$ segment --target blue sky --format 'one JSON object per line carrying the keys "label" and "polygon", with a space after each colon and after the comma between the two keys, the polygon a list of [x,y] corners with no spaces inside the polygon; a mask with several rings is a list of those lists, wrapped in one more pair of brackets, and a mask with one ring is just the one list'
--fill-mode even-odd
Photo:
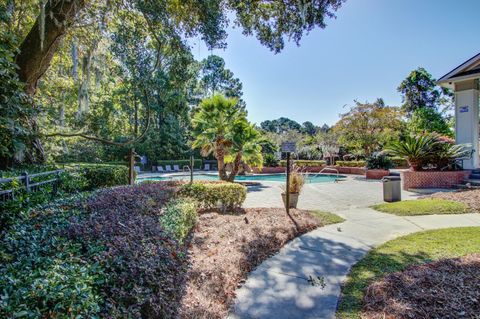
{"label": "blue sky", "polygon": [[[227,50],[215,50],[211,53],[224,57],[227,66],[242,82],[250,120],[257,123],[267,119],[275,119],[282,116],[288,117],[301,123],[308,120],[318,125],[335,123],[341,113],[353,104],[353,100],[372,101],[381,96],[388,105],[401,105],[401,97],[396,89],[400,82],[415,68],[422,66],[438,78],[480,51],[480,0],[348,0],[337,13],[337,19],[330,20],[326,29],[316,29],[303,38],[299,48],[293,43],[288,43],[283,51],[276,55],[263,46],[253,37],[244,37],[239,29],[229,30]],[[205,47],[197,45],[192,48],[196,58],[203,58],[210,53]]]}

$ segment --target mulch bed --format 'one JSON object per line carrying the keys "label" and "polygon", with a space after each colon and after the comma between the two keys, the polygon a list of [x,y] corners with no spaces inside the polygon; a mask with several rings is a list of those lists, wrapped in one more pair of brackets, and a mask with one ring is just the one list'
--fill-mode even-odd
{"label": "mulch bed", "polygon": [[467,205],[473,212],[480,212],[480,192],[479,188],[474,190],[468,190],[453,192],[441,192],[435,193],[427,197],[444,199],[446,200],[450,200],[463,203]]}
{"label": "mulch bed", "polygon": [[298,225],[298,231],[283,209],[277,208],[253,208],[238,211],[234,214],[221,214],[214,212],[200,214],[189,249],[191,265],[187,275],[187,286],[181,305],[181,318],[225,318],[235,298],[235,291],[246,278],[248,273],[266,259],[275,253],[287,242],[297,236],[320,226],[319,221],[306,211],[296,210],[291,210],[291,214]]}
{"label": "mulch bed", "polygon": [[449,318],[480,318],[480,254],[473,254],[464,257],[452,259],[446,259],[422,265],[412,266],[401,272],[389,274],[381,280],[373,283],[368,288],[364,300],[364,305],[361,318],[375,319],[379,318],[386,319],[396,318],[400,319]]}

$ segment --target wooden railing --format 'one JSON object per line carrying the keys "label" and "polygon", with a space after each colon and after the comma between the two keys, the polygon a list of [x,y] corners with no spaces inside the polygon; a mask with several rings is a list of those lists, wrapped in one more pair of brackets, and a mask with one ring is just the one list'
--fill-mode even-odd
{"label": "wooden railing", "polygon": [[[34,174],[29,174],[26,172],[20,176],[14,177],[4,178],[0,178],[0,185],[11,182],[17,180],[22,183],[22,190],[24,189],[28,193],[35,192],[41,189],[42,186],[50,184],[52,185],[52,193],[53,195],[57,193],[60,183],[60,174],[65,170],[57,170],[51,171],[38,173]],[[15,193],[19,189],[8,189],[4,190],[0,190],[0,202],[4,202],[6,201],[15,199]],[[52,178],[42,181],[36,182],[32,182],[32,179],[44,176],[48,176],[52,174]]]}

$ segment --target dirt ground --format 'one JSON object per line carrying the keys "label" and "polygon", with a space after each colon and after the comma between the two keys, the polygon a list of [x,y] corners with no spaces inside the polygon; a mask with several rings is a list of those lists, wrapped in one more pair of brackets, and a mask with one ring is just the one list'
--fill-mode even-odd
{"label": "dirt ground", "polygon": [[189,248],[191,267],[188,271],[186,293],[182,301],[181,310],[181,318],[224,318],[233,302],[235,297],[235,291],[244,281],[248,273],[266,259],[275,253],[288,241],[301,234],[321,226],[321,222],[306,211],[296,210],[291,210],[291,214],[298,226],[298,231],[283,209],[275,208],[254,208],[241,210],[234,214],[205,213],[200,215]]}
{"label": "dirt ground", "polygon": [[455,192],[441,192],[433,194],[427,197],[439,198],[442,199],[455,201],[464,203],[474,212],[480,213],[480,189],[476,189],[474,190],[466,190]]}
{"label": "dirt ground", "polygon": [[393,273],[370,285],[364,298],[364,304],[362,318],[377,319],[394,319],[455,318],[479,318],[480,314],[480,254],[473,254],[468,256],[452,259],[446,259],[422,265],[411,266],[402,272]]}

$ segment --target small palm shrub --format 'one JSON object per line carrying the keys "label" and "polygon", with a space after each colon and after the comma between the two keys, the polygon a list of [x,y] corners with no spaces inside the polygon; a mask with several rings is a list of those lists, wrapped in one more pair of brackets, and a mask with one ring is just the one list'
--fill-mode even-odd
{"label": "small palm shrub", "polygon": [[276,167],[279,165],[279,161],[274,154],[268,153],[263,156],[263,166],[268,167]]}
{"label": "small palm shrub", "polygon": [[394,142],[388,146],[385,150],[388,154],[399,157],[402,157],[406,159],[411,169],[415,171],[421,169],[422,162],[424,161],[432,155],[433,148],[438,142],[435,136],[431,135],[420,135],[418,136],[408,136],[402,141],[398,141]]}
{"label": "small palm shrub", "polygon": [[463,144],[455,145],[451,139],[446,139],[437,134],[423,134],[425,135],[411,136],[407,136],[405,140],[392,143],[385,151],[394,156],[405,158],[413,171],[420,170],[424,167],[428,166],[437,169],[441,169],[451,166],[449,164],[457,158],[462,157],[468,154],[470,146],[467,144]]}
{"label": "small palm shrub", "polygon": [[247,188],[241,184],[225,182],[196,182],[189,184],[184,184],[179,191],[179,195],[183,197],[189,197],[197,200],[201,209],[213,209],[219,207],[230,210],[241,207],[246,198]]}
{"label": "small palm shrub", "polygon": [[367,169],[376,169],[387,170],[391,169],[394,165],[391,159],[386,156],[385,154],[381,153],[376,153],[367,159],[366,164]]}

